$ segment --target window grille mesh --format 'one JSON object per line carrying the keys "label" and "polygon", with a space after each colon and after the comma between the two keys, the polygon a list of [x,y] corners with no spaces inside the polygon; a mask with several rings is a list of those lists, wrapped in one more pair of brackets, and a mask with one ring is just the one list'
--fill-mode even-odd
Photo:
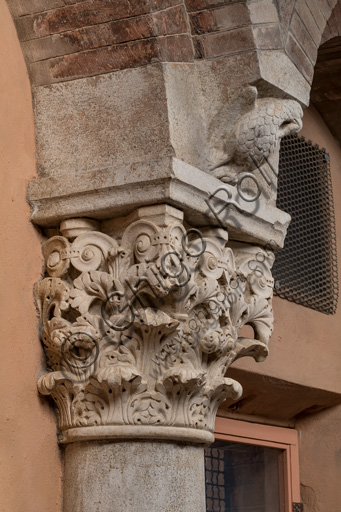
{"label": "window grille mesh", "polygon": [[275,281],[275,292],[278,296],[327,314],[335,314],[338,300],[338,281],[335,218],[329,156],[325,149],[296,135],[290,135],[282,139],[280,153],[278,186],[277,207],[290,214],[292,218],[283,249],[276,251],[276,258],[273,269],[273,274]]}

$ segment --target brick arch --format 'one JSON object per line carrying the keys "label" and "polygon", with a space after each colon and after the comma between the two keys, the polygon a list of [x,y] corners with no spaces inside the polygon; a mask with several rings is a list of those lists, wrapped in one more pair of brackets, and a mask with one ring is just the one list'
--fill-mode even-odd
{"label": "brick arch", "polygon": [[338,22],[341,22],[340,10],[335,8],[338,0],[296,0],[289,15],[290,21],[286,33],[285,50],[288,55],[301,72],[307,81],[311,84],[314,72],[314,67],[316,62],[318,49],[320,45],[324,40],[326,28],[334,16],[338,16]]}

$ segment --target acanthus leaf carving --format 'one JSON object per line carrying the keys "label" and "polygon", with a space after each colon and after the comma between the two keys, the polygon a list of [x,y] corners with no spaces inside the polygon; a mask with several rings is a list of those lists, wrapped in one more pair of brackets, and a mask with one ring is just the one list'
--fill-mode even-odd
{"label": "acanthus leaf carving", "polygon": [[[243,391],[240,384],[224,375],[233,361],[244,356],[251,356],[258,360],[265,359],[273,320],[271,301],[273,281],[271,275],[272,255],[262,249],[244,244],[229,244],[226,230],[205,228],[200,233],[193,229],[190,237],[179,220],[162,227],[150,221],[140,220],[128,226],[119,240],[97,231],[83,232],[72,241],[60,236],[53,237],[45,245],[45,254],[50,263],[45,266],[48,276],[35,287],[36,298],[41,314],[43,339],[50,371],[40,378],[38,386],[41,394],[50,394],[57,403],[60,430],[66,439],[70,430],[75,437],[77,428],[109,428],[112,436],[121,427],[169,428],[173,432],[193,432],[193,439],[204,441],[213,431],[216,411],[220,403],[227,397],[238,399]],[[246,323],[254,327],[255,339],[238,337],[238,332]],[[65,264],[52,266],[59,258]],[[162,431],[153,431],[153,437]],[[254,268],[260,258],[262,263]]]}

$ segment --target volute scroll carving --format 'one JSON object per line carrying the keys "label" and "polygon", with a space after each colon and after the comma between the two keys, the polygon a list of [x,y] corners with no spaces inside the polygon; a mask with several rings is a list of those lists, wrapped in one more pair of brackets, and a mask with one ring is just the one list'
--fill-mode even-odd
{"label": "volute scroll carving", "polygon": [[[46,277],[36,285],[35,294],[41,317],[42,335],[49,371],[38,380],[40,394],[51,395],[57,405],[58,423],[63,442],[78,439],[121,437],[144,437],[179,439],[196,442],[211,442],[215,416],[220,403],[227,397],[238,399],[242,393],[241,384],[225,375],[231,364],[240,357],[251,356],[260,361],[266,358],[273,324],[271,267],[274,259],[271,251],[240,243],[230,243],[225,229],[188,229],[178,220],[163,223],[142,219],[130,224],[121,236],[115,238],[99,231],[83,232],[76,237],[54,236],[45,243],[44,250]],[[246,323],[254,327],[254,339],[237,336]]]}

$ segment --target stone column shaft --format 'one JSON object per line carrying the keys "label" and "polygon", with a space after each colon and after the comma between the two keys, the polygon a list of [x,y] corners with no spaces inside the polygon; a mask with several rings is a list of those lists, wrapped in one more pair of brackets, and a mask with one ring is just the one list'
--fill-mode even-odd
{"label": "stone column shaft", "polygon": [[67,445],[65,455],[66,463],[64,481],[64,512],[186,512],[205,512],[205,488],[204,449],[199,445],[190,445],[167,442],[135,441],[116,442],[80,442]]}

